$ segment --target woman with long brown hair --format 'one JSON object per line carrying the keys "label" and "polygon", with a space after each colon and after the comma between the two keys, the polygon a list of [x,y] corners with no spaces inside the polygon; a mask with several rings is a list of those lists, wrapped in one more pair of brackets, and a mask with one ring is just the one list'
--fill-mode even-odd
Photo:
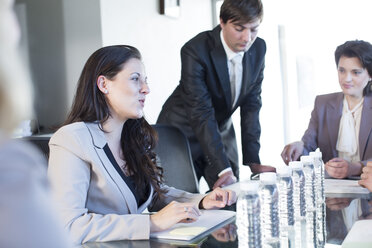
{"label": "woman with long brown hair", "polygon": [[[162,169],[156,163],[156,156],[153,150],[156,143],[156,133],[143,116],[143,109],[146,97],[149,92],[146,75],[139,51],[134,47],[123,45],[103,47],[93,53],[86,63],[80,77],[71,111],[63,127],[54,134],[50,142],[49,174],[66,227],[76,243],[84,243],[90,241],[104,241],[128,239],[148,239],[151,232],[164,230],[181,221],[196,220],[200,214],[199,208],[209,209],[230,205],[236,201],[235,193],[218,188],[207,195],[193,194],[165,186],[162,180]],[[147,208],[151,211],[159,211],[151,215],[141,213]]]}

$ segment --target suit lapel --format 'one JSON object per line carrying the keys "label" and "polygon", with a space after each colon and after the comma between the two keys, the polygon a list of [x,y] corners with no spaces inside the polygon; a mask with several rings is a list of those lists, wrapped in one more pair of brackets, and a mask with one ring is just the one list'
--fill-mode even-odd
{"label": "suit lapel", "polygon": [[338,153],[336,149],[336,145],[337,141],[340,122],[340,121],[342,114],[342,108],[343,94],[341,93],[336,96],[336,97],[334,101],[328,101],[327,105],[326,106],[326,122],[327,128],[329,132],[329,138],[331,145],[332,149],[333,157],[337,157]]}
{"label": "suit lapel", "polygon": [[227,57],[220,38],[220,33],[221,29],[218,25],[213,31],[213,37],[214,47],[211,51],[210,53],[214,67],[216,70],[220,85],[223,90],[223,94],[224,93],[227,106],[233,107],[232,106],[232,98],[230,85],[230,81],[228,71],[227,61]]}
{"label": "suit lapel", "polygon": [[86,123],[88,129],[91,135],[93,144],[96,152],[97,157],[94,159],[97,160],[97,164],[101,164],[106,171],[113,182],[118,188],[122,195],[125,202],[130,213],[138,213],[138,208],[135,197],[131,190],[116,170],[107,156],[103,148],[107,143],[102,130],[100,130],[97,123]]}
{"label": "suit lapel", "polygon": [[367,144],[367,142],[371,134],[372,124],[371,126],[372,120],[372,97],[366,96],[365,96],[363,104],[363,106],[360,125],[359,138],[359,146],[360,160],[364,160],[365,153],[365,149]]}

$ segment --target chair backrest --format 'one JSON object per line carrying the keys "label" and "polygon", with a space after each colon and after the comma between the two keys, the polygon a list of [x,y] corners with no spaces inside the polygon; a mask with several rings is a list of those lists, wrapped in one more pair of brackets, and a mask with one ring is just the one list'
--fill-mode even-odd
{"label": "chair backrest", "polygon": [[22,137],[21,139],[29,142],[36,146],[42,153],[45,157],[48,162],[49,156],[49,146],[48,144],[52,134],[44,134],[42,135],[35,135]]}
{"label": "chair backrest", "polygon": [[[158,145],[156,146],[155,151],[159,159],[164,172],[165,185],[167,185],[193,193],[199,193],[199,187],[192,161],[191,152],[187,138],[178,128],[167,125],[157,124],[153,126],[157,132],[159,137]],[[23,137],[20,139],[28,141],[35,145],[44,155],[47,160],[49,159],[49,146],[48,144],[52,134],[47,134],[43,135],[35,135]]]}
{"label": "chair backrest", "polygon": [[183,190],[194,193],[199,193],[199,187],[195,172],[191,155],[191,152],[187,138],[178,128],[172,126],[160,124],[152,125],[157,132],[159,137],[158,144],[155,148],[155,151],[159,159],[164,172],[165,184]]}

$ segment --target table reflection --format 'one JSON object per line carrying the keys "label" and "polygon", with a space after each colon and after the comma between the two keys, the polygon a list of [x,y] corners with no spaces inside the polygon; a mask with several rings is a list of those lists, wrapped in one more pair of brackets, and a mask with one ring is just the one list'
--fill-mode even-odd
{"label": "table reflection", "polygon": [[327,208],[326,215],[327,243],[334,244],[341,244],[354,223],[359,220],[372,218],[372,211],[371,213],[372,202],[369,197],[367,198],[348,198],[342,197],[338,198],[326,197],[326,204]]}
{"label": "table reflection", "polygon": [[[366,195],[357,197],[343,197],[341,195],[337,197],[327,197],[325,202],[326,204],[326,218],[327,244],[334,244],[341,245],[347,234],[355,221],[365,219],[372,219],[372,200],[370,200],[370,195]],[[166,240],[147,240],[131,241],[125,240],[121,241],[94,243],[88,243],[80,246],[86,248],[158,248],[192,247],[211,248],[239,248],[238,242],[237,227],[234,220],[232,222],[220,228],[217,228],[205,236],[189,242]]]}
{"label": "table reflection", "polygon": [[207,248],[211,247],[218,248],[233,248],[238,247],[237,233],[236,230],[237,228],[234,222],[226,225],[211,232],[208,236],[200,238],[190,242],[186,242],[173,240],[129,240],[106,242],[101,242],[87,243],[81,246],[83,248],[148,248],[164,248],[187,247],[194,247]]}

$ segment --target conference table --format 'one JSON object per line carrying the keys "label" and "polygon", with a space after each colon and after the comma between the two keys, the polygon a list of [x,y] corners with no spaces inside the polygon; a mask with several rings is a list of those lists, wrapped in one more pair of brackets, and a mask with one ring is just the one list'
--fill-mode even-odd
{"label": "conference table", "polygon": [[[351,229],[355,221],[366,219],[372,219],[372,205],[371,194],[359,189],[353,192],[348,189],[344,189],[339,186],[343,181],[328,181],[331,189],[326,192],[326,231],[327,235],[325,248],[340,247],[348,233]],[[188,247],[217,248],[239,248],[239,238],[237,234],[237,226],[235,223],[236,218],[233,218],[211,229],[207,232],[190,241],[164,240],[137,240],[133,241],[127,240],[108,242],[99,242],[85,243],[80,247],[89,248],[155,248]],[[237,183],[228,187],[239,193],[243,183]],[[226,208],[229,210],[236,210],[236,205]],[[345,180],[346,183],[353,183],[354,182]]]}

